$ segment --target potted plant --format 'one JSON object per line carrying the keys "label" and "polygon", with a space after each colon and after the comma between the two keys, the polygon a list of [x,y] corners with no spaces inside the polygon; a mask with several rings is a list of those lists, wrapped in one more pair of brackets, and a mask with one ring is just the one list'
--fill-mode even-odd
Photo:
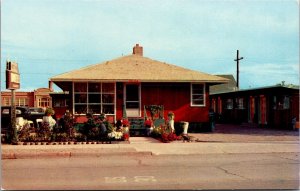
{"label": "potted plant", "polygon": [[171,110],[168,114],[168,127],[173,134],[175,130],[174,125],[174,121],[175,115]]}
{"label": "potted plant", "polygon": [[45,115],[47,115],[43,117],[43,126],[48,126],[48,127],[50,130],[51,132],[53,129],[56,124],[56,120],[52,118],[52,114],[53,116],[55,113],[53,109],[51,108],[47,108],[45,111]]}
{"label": "potted plant", "polygon": [[55,110],[54,112],[53,108],[49,108],[51,107],[47,108],[46,107],[45,114],[47,116],[51,116],[55,114]]}
{"label": "potted plant", "polygon": [[122,121],[123,131],[122,129],[123,135],[123,140],[128,141],[129,140],[130,130],[129,132],[130,128],[130,123],[127,119],[123,119]]}

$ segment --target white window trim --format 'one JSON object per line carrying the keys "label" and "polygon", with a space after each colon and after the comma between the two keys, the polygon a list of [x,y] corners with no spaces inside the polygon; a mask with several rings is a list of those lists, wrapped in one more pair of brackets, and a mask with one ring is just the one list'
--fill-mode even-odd
{"label": "white window trim", "polygon": [[[204,83],[191,83],[190,86],[190,106],[193,107],[205,107],[206,105],[206,84]],[[193,84],[202,84],[203,86],[203,104],[193,104],[193,92],[192,94],[193,90]]]}

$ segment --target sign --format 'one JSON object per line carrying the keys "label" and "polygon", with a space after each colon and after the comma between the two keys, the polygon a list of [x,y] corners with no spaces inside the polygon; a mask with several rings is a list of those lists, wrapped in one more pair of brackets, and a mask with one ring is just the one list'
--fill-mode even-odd
{"label": "sign", "polygon": [[6,89],[15,90],[20,88],[20,76],[18,66],[19,65],[15,62],[7,61],[6,66]]}

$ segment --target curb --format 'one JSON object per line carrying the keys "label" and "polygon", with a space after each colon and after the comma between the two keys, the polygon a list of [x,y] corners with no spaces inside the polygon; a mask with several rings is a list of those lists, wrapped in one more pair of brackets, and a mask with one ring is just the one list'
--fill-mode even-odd
{"label": "curb", "polygon": [[79,158],[86,157],[93,157],[112,156],[118,156],[118,155],[122,156],[126,155],[137,156],[149,156],[153,155],[153,153],[149,151],[133,152],[107,152],[72,152],[64,151],[62,152],[38,152],[32,153],[28,152],[22,153],[2,153],[2,159],[23,159],[42,158],[62,158],[81,157]]}

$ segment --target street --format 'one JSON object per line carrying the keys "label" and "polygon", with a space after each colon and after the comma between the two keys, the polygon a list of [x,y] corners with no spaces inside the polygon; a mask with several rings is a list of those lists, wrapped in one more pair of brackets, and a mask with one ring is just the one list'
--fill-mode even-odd
{"label": "street", "polygon": [[254,153],[250,154],[244,153],[238,153],[236,154],[175,155],[107,155],[96,157],[62,157],[26,159],[14,159],[2,160],[2,189],[14,190],[17,189],[29,189],[33,190],[50,189],[98,189],[102,190],[113,189],[219,189],[299,189],[299,153],[264,153],[266,154]]}

